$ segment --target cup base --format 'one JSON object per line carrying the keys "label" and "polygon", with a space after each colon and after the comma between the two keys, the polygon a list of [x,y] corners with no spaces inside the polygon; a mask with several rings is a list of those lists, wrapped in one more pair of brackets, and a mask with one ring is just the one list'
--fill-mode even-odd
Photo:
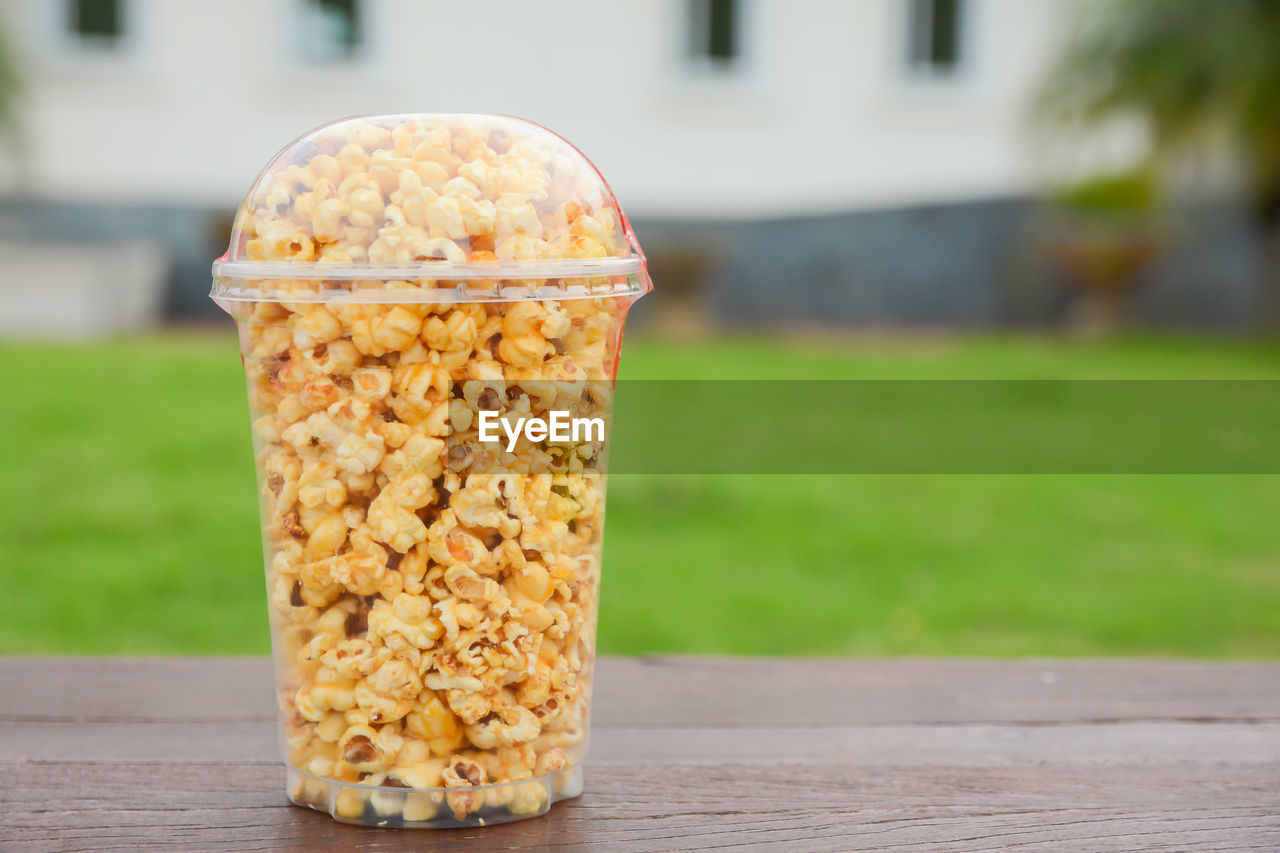
{"label": "cup base", "polygon": [[579,796],[583,790],[582,765],[574,765],[558,772],[524,780],[465,788],[414,789],[349,783],[311,775],[290,767],[287,771],[287,796],[293,804],[326,813],[341,823],[387,828],[428,829],[479,827],[516,821],[546,814],[554,803]]}

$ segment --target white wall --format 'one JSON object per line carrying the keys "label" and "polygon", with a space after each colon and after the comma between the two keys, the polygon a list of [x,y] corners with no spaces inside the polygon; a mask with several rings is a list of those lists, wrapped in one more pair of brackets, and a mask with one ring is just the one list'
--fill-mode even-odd
{"label": "white wall", "polygon": [[972,65],[953,83],[914,83],[903,67],[905,0],[748,0],[751,59],[742,80],[711,80],[680,71],[680,0],[504,0],[485,4],[463,0],[368,0],[371,56],[348,67],[307,67],[294,60],[288,32],[296,0],[130,0],[128,12],[138,25],[137,44],[122,57],[80,56],[55,43],[57,0],[0,0],[11,38],[26,54],[28,85],[24,124],[29,147],[18,178],[26,192],[58,200],[172,202],[233,206],[272,153],[307,129],[330,118],[359,113],[434,111],[506,112],[528,117],[561,132],[596,161],[631,215],[756,217],[987,197],[1028,190],[1040,176],[1037,147],[1026,134],[1025,104],[1064,30],[1064,14],[1073,0],[969,0]]}

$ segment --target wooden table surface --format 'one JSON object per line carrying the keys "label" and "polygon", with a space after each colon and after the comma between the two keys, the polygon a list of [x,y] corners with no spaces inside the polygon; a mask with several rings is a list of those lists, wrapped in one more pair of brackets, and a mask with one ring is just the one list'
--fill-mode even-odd
{"label": "wooden table surface", "polygon": [[666,658],[601,660],[598,669],[593,740],[584,797],[555,806],[547,817],[485,829],[436,831],[377,830],[339,825],[323,814],[287,805],[276,747],[271,678],[267,661],[254,659],[0,659],[0,850],[360,850],[683,850],[713,848],[891,851],[1280,851],[1280,665],[1240,663],[925,660],[789,661]]}

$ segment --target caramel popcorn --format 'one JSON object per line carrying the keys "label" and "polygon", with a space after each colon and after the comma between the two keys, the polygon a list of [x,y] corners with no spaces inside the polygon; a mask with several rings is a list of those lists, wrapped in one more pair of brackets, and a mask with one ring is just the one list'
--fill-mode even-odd
{"label": "caramel popcorn", "polygon": [[272,264],[288,273],[215,281],[239,321],[259,463],[270,603],[292,798],[349,821],[417,825],[508,819],[535,814],[578,790],[591,678],[604,502],[597,443],[534,441],[498,446],[481,442],[474,412],[486,407],[529,418],[586,398],[608,409],[609,385],[591,395],[565,390],[564,383],[613,380],[624,313],[641,289],[642,272],[513,278],[509,263],[634,258],[634,240],[602,180],[581,155],[545,131],[509,118],[426,116],[340,122],[315,132],[277,158],[241,206],[228,261]]}

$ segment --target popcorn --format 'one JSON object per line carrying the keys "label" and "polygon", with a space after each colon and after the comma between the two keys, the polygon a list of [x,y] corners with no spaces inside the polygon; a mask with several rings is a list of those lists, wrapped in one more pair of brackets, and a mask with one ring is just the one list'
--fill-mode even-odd
{"label": "popcorn", "polygon": [[[387,564],[387,551],[376,545],[370,545],[362,549],[355,548],[323,561],[332,579],[357,595],[366,596],[381,592],[381,582],[388,573]],[[351,541],[355,544],[354,534]]]}
{"label": "popcorn", "polygon": [[375,668],[380,652],[369,640],[357,637],[340,641],[337,645],[325,651],[320,658],[324,666],[342,677],[349,679],[357,679],[369,674]]}
{"label": "popcorn", "polygon": [[569,763],[564,753],[559,748],[551,748],[541,753],[538,757],[534,773],[539,776],[565,769]]}
{"label": "popcorn", "polygon": [[497,709],[466,728],[468,740],[478,749],[492,749],[498,746],[510,746],[529,742],[535,739],[540,732],[541,728],[538,718],[528,709],[518,705],[514,705]]}
{"label": "popcorn", "polygon": [[369,506],[368,521],[372,533],[377,540],[387,542],[393,550],[402,554],[427,538],[428,529],[415,512],[430,503],[434,494],[430,480],[425,474],[415,474],[406,478],[393,481],[380,491]]}
{"label": "popcorn", "polygon": [[490,578],[480,578],[470,567],[463,565],[455,565],[445,569],[445,582],[449,589],[459,597],[465,599],[473,599],[483,602],[491,602],[498,598],[502,588],[497,582]]}
{"label": "popcorn", "polygon": [[387,662],[367,678],[367,683],[377,694],[397,699],[415,699],[421,693],[421,682],[417,671],[402,659],[396,658]]}
{"label": "popcorn", "polygon": [[319,344],[326,343],[341,337],[343,331],[341,322],[323,306],[309,305],[305,309],[293,328],[292,340],[294,345],[300,349],[312,348]]}
{"label": "popcorn", "polygon": [[541,236],[543,228],[537,212],[533,205],[518,193],[505,193],[494,205],[494,219],[496,233],[500,235],[525,234],[535,237]]}
{"label": "popcorn", "polygon": [[[337,401],[324,412],[313,413],[305,422],[295,423],[286,429],[281,438],[301,453],[313,445],[319,444],[331,450],[338,468],[358,475],[372,471],[385,455],[382,439],[367,425],[368,405],[358,400]],[[363,405],[364,416],[360,416],[355,404]]]}
{"label": "popcorn", "polygon": [[550,698],[551,690],[551,669],[545,661],[539,660],[534,663],[535,668],[534,673],[522,682],[517,689],[516,698],[519,705],[531,709],[540,706]]}
{"label": "popcorn", "polygon": [[327,556],[336,554],[341,546],[347,539],[348,528],[341,513],[333,512],[326,516],[315,528],[308,539],[306,549],[308,554],[317,557]]}
{"label": "popcorn", "polygon": [[308,351],[300,354],[300,358],[310,372],[320,375],[345,376],[361,363],[360,353],[349,340],[341,339],[319,344]]}
{"label": "popcorn", "polygon": [[370,722],[377,723],[393,722],[400,719],[412,710],[413,704],[412,699],[400,698],[379,692],[375,684],[371,683],[369,677],[358,683],[351,693],[361,709],[367,713]]}
{"label": "popcorn", "polygon": [[[487,781],[487,773],[479,764],[459,756],[454,756],[442,774],[444,785],[449,788],[464,789],[482,785]],[[467,814],[476,810],[483,803],[484,797],[482,792],[452,791],[446,795],[446,801],[456,820],[462,820]]]}
{"label": "popcorn", "polygon": [[436,693],[432,692],[420,699],[418,707],[405,718],[405,729],[429,743],[434,740],[454,738],[461,732],[461,727],[457,719]]}
{"label": "popcorn", "polygon": [[296,494],[298,502],[309,508],[322,507],[340,508],[345,504],[347,497],[347,489],[338,477],[338,471],[334,464],[321,460],[313,460],[303,469],[301,474],[297,479]]}
{"label": "popcorn", "polygon": [[[565,772],[581,761],[590,682],[604,483],[573,447],[535,446],[503,458],[523,473],[492,473],[479,467],[498,458],[476,440],[472,413],[483,406],[523,417],[580,404],[555,383],[612,378],[627,297],[452,301],[430,301],[435,268],[452,264],[620,256],[632,251],[609,198],[597,191],[595,172],[572,150],[522,135],[502,119],[347,121],[318,134],[255,189],[237,219],[248,259],[318,265],[364,263],[408,267],[396,280],[303,277],[262,283],[299,301],[242,303],[243,348],[259,455],[271,611],[276,619],[285,739],[290,765],[310,776],[374,788],[340,790],[333,809],[351,821],[369,813],[406,823],[463,819],[495,809],[523,816],[545,811],[550,784],[536,778]],[[496,275],[464,286],[484,292],[509,284],[538,288],[540,282],[504,282]],[[294,798],[323,804],[329,795],[307,779]],[[364,299],[368,290],[403,291],[403,301]]]}
{"label": "popcorn", "polygon": [[[437,641],[445,631],[443,623],[434,617],[429,610],[419,617],[419,601],[425,600],[404,591],[395,596],[396,605],[388,605],[385,600],[376,601],[369,613],[367,631],[370,642],[378,642],[391,651],[399,652],[409,649],[428,651],[435,648]],[[411,605],[405,606],[405,600],[413,601]],[[408,612],[411,618],[402,615]]]}
{"label": "popcorn", "polygon": [[552,585],[550,576],[546,568],[541,563],[529,561],[524,566],[512,574],[511,583],[517,593],[539,604],[546,602],[552,592]]}
{"label": "popcorn", "polygon": [[[370,773],[385,769],[394,756],[381,748],[377,742],[380,738],[380,732],[368,726],[356,725],[347,729],[337,743],[343,760],[357,770]],[[389,731],[389,727],[382,730]]]}
{"label": "popcorn", "polygon": [[314,685],[308,693],[300,689],[294,704],[301,714],[307,719],[318,722],[324,718],[324,713],[328,711],[346,711],[356,706],[355,686],[348,680],[333,682],[327,682]]}

